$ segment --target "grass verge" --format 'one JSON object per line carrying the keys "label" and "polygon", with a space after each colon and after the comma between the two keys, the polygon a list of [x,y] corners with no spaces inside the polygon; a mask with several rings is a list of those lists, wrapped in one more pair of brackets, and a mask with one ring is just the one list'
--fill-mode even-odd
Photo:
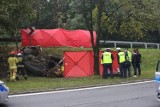
{"label": "grass verge", "polygon": [[[19,81],[15,82],[6,82],[7,85],[10,89],[10,94],[15,94],[32,92],[47,91],[64,89],[77,88],[81,87],[85,87],[101,85],[107,85],[123,83],[130,82],[134,82],[138,81],[149,80],[154,79],[154,75],[157,61],[160,60],[160,50],[154,49],[140,49],[140,51],[142,55],[142,61],[141,65],[142,71],[142,75],[136,78],[130,77],[131,78],[122,79],[118,77],[116,77],[113,79],[103,79],[99,76],[93,76],[81,78],[55,78],[37,77],[29,77],[27,81],[25,80],[21,77]],[[57,54],[64,52],[61,50],[60,49],[60,53],[57,49]],[[46,53],[52,52],[49,48]],[[5,79],[3,77],[1,80],[5,81]],[[133,67],[132,69],[132,75],[133,73]]]}
{"label": "grass verge", "polygon": [[[105,85],[109,85],[123,83],[134,82],[146,80],[150,80],[154,78],[154,70],[150,70],[148,71],[143,71],[141,76],[140,76],[136,78],[130,77],[131,78],[121,79],[120,77],[116,77],[113,79],[110,78],[106,79],[102,79],[102,77],[98,76],[94,76],[79,78],[55,78],[37,77],[29,77],[28,80],[24,80],[24,79],[22,76],[19,81],[15,82],[6,82],[6,84],[10,89],[10,94],[16,94],[25,93],[34,92],[47,91],[56,90],[69,89],[74,88],[87,87],[94,86]],[[4,81],[5,81],[5,79],[1,79]]]}

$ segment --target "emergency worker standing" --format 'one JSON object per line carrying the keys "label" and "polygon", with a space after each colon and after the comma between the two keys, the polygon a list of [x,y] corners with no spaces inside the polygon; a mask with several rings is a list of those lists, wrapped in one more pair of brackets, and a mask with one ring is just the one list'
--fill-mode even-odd
{"label": "emergency worker standing", "polygon": [[130,51],[129,52],[127,48],[125,51],[126,60],[125,65],[126,70],[126,74],[128,74],[128,77],[131,77],[131,67],[132,57],[132,53]]}
{"label": "emergency worker standing", "polygon": [[16,65],[18,62],[18,60],[15,56],[15,52],[14,51],[10,51],[12,52],[9,54],[11,54],[9,58],[8,59],[9,68],[10,72],[10,80],[12,81],[16,81],[17,65]]}
{"label": "emergency worker standing", "polygon": [[103,75],[102,75],[104,79],[107,79],[108,77],[108,69],[110,72],[110,76],[113,80],[113,75],[112,62],[114,58],[111,52],[110,53],[110,48],[107,48],[103,54],[102,55],[102,59],[101,57],[102,60],[101,61],[103,65]]}
{"label": "emergency worker standing", "polygon": [[132,63],[134,70],[134,76],[132,77],[137,77],[137,68],[138,70],[138,75],[141,75],[141,70],[140,66],[141,60],[141,55],[138,50],[139,49],[134,49],[133,52],[132,59]]}
{"label": "emergency worker standing", "polygon": [[119,64],[120,72],[120,77],[122,78],[126,78],[126,74],[125,65],[126,60],[125,53],[121,51],[121,48],[117,47],[119,48],[116,48],[118,52],[117,56],[118,60],[117,58]]}
{"label": "emergency worker standing", "polygon": [[22,75],[26,81],[27,79],[27,74],[24,66],[24,62],[23,57],[21,53],[18,53],[17,56],[18,61],[17,66],[17,80],[19,80],[19,77],[22,73]]}

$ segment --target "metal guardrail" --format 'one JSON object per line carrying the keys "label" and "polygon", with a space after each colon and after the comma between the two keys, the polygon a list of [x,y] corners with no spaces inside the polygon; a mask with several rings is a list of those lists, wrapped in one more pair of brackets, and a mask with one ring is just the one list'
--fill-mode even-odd
{"label": "metal guardrail", "polygon": [[148,49],[149,44],[150,46],[154,46],[158,49],[160,49],[160,43],[153,43],[141,42],[137,42],[123,41],[105,41],[104,43],[104,40],[100,40],[100,44],[104,44],[102,43],[107,44],[114,44],[114,48],[118,47],[117,46],[117,44],[122,45],[130,45],[130,48],[133,48],[135,44],[136,45],[143,45],[145,49]]}

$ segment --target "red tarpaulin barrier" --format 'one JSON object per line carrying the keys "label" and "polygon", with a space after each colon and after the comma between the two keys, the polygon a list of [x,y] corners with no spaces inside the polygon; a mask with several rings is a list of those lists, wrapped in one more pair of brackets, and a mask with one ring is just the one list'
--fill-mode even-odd
{"label": "red tarpaulin barrier", "polygon": [[89,76],[94,74],[93,71],[93,60],[92,53],[90,51],[86,52],[88,51],[83,51],[81,52],[64,52],[64,58],[65,56],[64,63],[64,77],[84,77]]}
{"label": "red tarpaulin barrier", "polygon": [[[40,45],[42,47],[50,47],[59,46],[76,47],[92,47],[91,42],[91,37],[89,31],[85,30],[73,30],[57,29],[36,29],[32,34],[32,39],[31,41],[31,37],[27,29],[23,29],[21,30],[22,40],[22,46],[30,46],[30,41],[33,47],[34,46]],[[96,43],[96,32],[92,32],[94,33],[94,43]]]}
{"label": "red tarpaulin barrier", "polygon": [[[64,52],[64,58],[65,56],[64,63],[64,77],[86,77],[92,75],[94,75],[93,67],[94,65],[93,52],[91,51],[81,51],[79,52]],[[113,51],[112,53],[114,57],[113,66],[113,74],[116,74],[117,73],[117,69],[119,66],[118,67],[117,56],[117,52],[115,52]],[[100,64],[99,63],[100,69],[100,75],[102,75],[103,71],[103,66]],[[101,57],[102,52],[100,52],[100,58],[99,56],[100,60],[99,58],[100,61]]]}

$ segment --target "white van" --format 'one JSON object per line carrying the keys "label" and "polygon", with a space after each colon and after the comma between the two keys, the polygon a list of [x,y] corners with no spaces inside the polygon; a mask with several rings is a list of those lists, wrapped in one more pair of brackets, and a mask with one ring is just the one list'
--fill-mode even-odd
{"label": "white van", "polygon": [[0,103],[3,103],[7,101],[8,99],[9,89],[2,80],[1,82],[0,80]]}
{"label": "white van", "polygon": [[160,102],[160,61],[158,61],[155,74],[156,86],[157,97]]}

